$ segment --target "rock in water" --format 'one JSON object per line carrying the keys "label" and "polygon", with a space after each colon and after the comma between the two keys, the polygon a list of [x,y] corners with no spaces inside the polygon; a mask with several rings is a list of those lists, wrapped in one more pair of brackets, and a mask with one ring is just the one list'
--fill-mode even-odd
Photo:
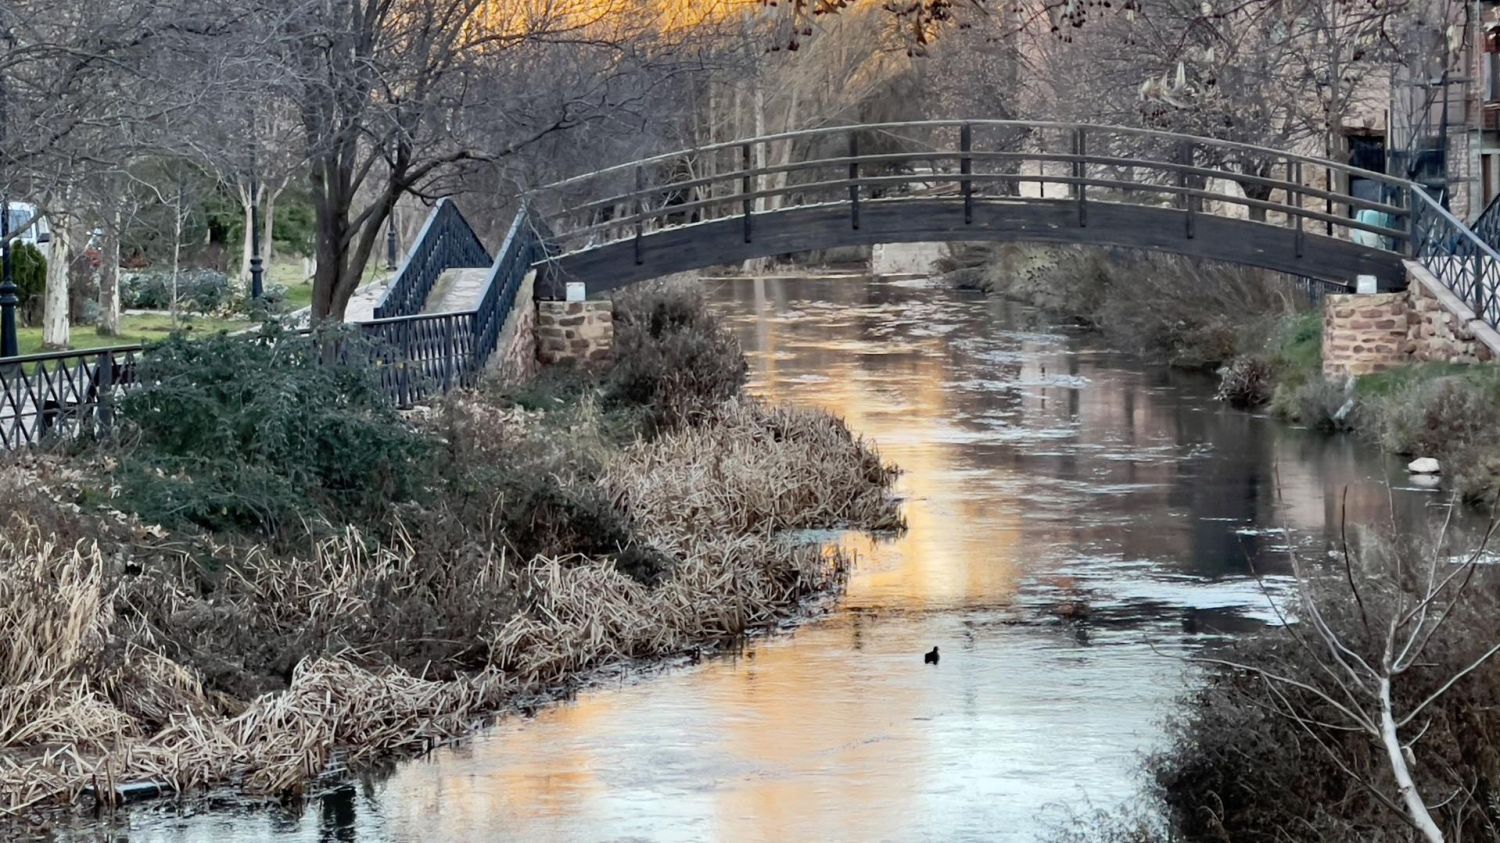
{"label": "rock in water", "polygon": [[1440,463],[1436,459],[1423,457],[1412,461],[1408,464],[1407,468],[1410,473],[1431,475],[1441,473]]}

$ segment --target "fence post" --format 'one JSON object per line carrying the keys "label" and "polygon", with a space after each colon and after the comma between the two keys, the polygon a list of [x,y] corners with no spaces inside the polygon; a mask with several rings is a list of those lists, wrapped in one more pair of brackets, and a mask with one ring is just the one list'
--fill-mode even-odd
{"label": "fence post", "polygon": [[859,173],[857,132],[850,130],[848,140],[850,161],[848,170],[849,174],[849,193],[851,208],[851,220],[852,228],[857,231],[860,227],[859,198],[860,191],[858,183]]}
{"label": "fence post", "polygon": [[1484,292],[1483,285],[1485,253],[1476,241],[1474,245],[1473,275],[1472,290],[1473,300],[1472,305],[1476,317],[1484,321]]}
{"label": "fence post", "polygon": [[961,127],[960,134],[960,172],[963,177],[960,183],[964,204],[964,224],[972,224],[973,218],[973,204],[972,181],[968,176],[972,175],[972,125],[965,122]]}
{"label": "fence post", "polygon": [[1404,189],[1408,214],[1407,225],[1409,241],[1408,246],[1410,257],[1415,260],[1420,257],[1419,224],[1419,197],[1417,193],[1418,188],[1408,185]]}
{"label": "fence post", "polygon": [[635,169],[635,201],[634,205],[636,219],[634,229],[634,258],[636,266],[643,264],[642,242],[644,229],[644,211],[643,192],[645,188],[645,181],[644,168],[638,164]]}
{"label": "fence post", "polygon": [[751,169],[752,165],[752,151],[750,142],[745,142],[742,146],[742,185],[741,183],[744,242],[748,244],[752,241],[752,221],[753,201],[751,197],[752,189]]}
{"label": "fence post", "polygon": [[1192,166],[1194,154],[1191,142],[1181,142],[1178,148],[1178,181],[1180,206],[1185,210],[1185,235],[1189,240],[1195,237],[1194,198],[1188,193],[1189,183],[1186,167]]}
{"label": "fence post", "polygon": [[[1334,213],[1334,203],[1332,195],[1335,191],[1333,171],[1330,167],[1325,167],[1326,192],[1325,197],[1325,210],[1328,217],[1332,217]],[[1325,232],[1326,236],[1333,237],[1333,221],[1330,219],[1325,221]]]}
{"label": "fence post", "polygon": [[1084,128],[1076,127],[1073,133],[1073,139],[1074,155],[1078,157],[1073,164],[1074,188],[1077,207],[1078,226],[1085,227],[1087,223],[1086,212],[1086,188],[1084,181],[1086,174],[1086,165],[1081,159],[1085,152],[1086,137]]}
{"label": "fence post", "polygon": [[97,356],[97,374],[95,380],[95,404],[94,413],[99,435],[107,435],[112,427],[113,393],[113,352],[105,350]]}
{"label": "fence post", "polygon": [[1291,212],[1293,216],[1295,228],[1294,239],[1294,249],[1295,257],[1302,258],[1304,250],[1304,241],[1303,218],[1301,212],[1302,193],[1300,189],[1302,181],[1302,165],[1300,161],[1293,162],[1289,160],[1289,180],[1296,188],[1289,188],[1288,204],[1292,206]]}
{"label": "fence post", "polygon": [[399,323],[397,334],[396,352],[397,378],[397,405],[403,409],[412,407],[410,375],[411,342],[410,333],[410,320],[405,320]]}

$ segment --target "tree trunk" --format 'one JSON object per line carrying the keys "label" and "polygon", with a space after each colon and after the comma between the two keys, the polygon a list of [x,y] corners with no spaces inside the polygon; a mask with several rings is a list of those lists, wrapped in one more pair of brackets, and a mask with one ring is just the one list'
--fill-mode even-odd
{"label": "tree trunk", "polygon": [[1400,742],[1392,709],[1390,680],[1388,676],[1381,678],[1379,689],[1382,741],[1398,788],[1411,820],[1429,843],[1443,843],[1444,836],[1429,812],[1413,780]]}
{"label": "tree trunk", "polygon": [[98,297],[99,313],[96,329],[99,334],[107,336],[118,336],[121,332],[121,315],[119,285],[120,247],[120,232],[123,220],[120,207],[116,205],[112,210],[111,218],[107,223],[101,248]]}
{"label": "tree trunk", "polygon": [[179,278],[181,259],[182,235],[184,224],[183,211],[184,201],[182,188],[180,182],[175,207],[171,288],[170,309],[172,325],[176,328],[179,322],[179,307],[178,300]]}
{"label": "tree trunk", "polygon": [[279,196],[281,189],[263,191],[264,215],[262,234],[262,248],[261,252],[262,264],[267,277],[269,278],[274,253],[273,240],[276,201]]}
{"label": "tree trunk", "polygon": [[68,348],[70,340],[69,301],[69,270],[71,262],[71,231],[67,225],[58,225],[53,228],[50,254],[47,264],[43,319],[43,348],[51,350],[60,350]]}
{"label": "tree trunk", "polygon": [[238,278],[239,284],[242,290],[249,291],[251,283],[252,235],[253,223],[254,199],[247,187],[241,186],[238,190],[242,208],[243,220],[241,262],[241,266]]}

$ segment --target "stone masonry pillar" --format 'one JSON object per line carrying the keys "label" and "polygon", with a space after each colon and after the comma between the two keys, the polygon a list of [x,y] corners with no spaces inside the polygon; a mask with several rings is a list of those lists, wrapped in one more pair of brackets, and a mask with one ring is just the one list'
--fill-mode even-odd
{"label": "stone masonry pillar", "polygon": [[613,360],[613,302],[609,300],[592,300],[580,302],[552,301],[537,301],[536,335],[538,360],[544,364],[569,363],[577,365],[600,365]]}

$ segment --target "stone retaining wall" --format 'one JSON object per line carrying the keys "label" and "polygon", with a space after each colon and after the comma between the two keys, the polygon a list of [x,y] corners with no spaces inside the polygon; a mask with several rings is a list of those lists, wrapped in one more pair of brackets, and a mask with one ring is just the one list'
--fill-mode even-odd
{"label": "stone retaining wall", "polygon": [[1493,361],[1495,352],[1491,346],[1480,340],[1478,333],[1494,332],[1482,323],[1474,322],[1472,311],[1450,292],[1429,276],[1424,279],[1414,279],[1409,291],[1409,316],[1413,359],[1424,362],[1478,363]]}
{"label": "stone retaining wall", "polygon": [[1398,293],[1370,295],[1332,295],[1324,298],[1323,365],[1325,378],[1365,375],[1416,362],[1480,363],[1492,361],[1500,351],[1500,333],[1475,319],[1472,311],[1419,264],[1407,261],[1408,290]]}
{"label": "stone retaining wall", "polygon": [[533,303],[536,273],[533,269],[522,282],[510,314],[500,332],[497,349],[490,361],[501,383],[511,384],[520,383],[533,378],[539,367],[536,326],[537,320],[537,309]]}
{"label": "stone retaining wall", "polygon": [[542,364],[571,363],[582,365],[603,364],[613,359],[613,302],[608,300],[593,300],[581,302],[539,301],[536,308],[536,330],[537,358]]}

